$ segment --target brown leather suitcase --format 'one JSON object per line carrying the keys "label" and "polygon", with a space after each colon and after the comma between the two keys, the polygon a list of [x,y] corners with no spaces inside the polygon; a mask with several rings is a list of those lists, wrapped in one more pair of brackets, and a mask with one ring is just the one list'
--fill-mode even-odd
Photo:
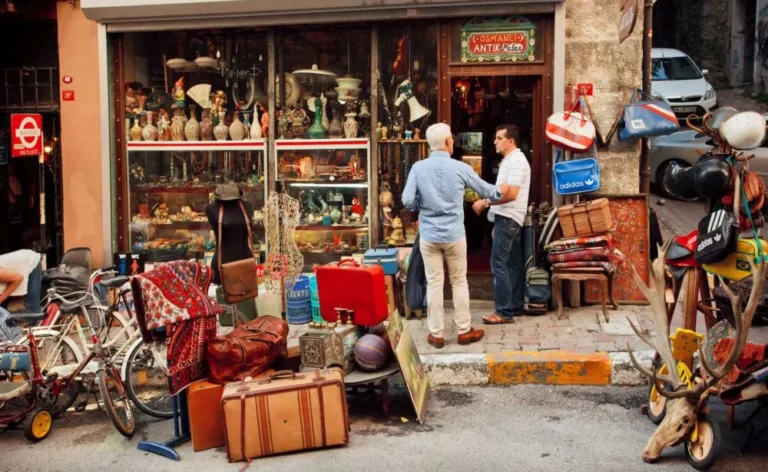
{"label": "brown leather suitcase", "polygon": [[[188,408],[192,445],[195,452],[222,446],[226,443],[223,418],[221,406],[221,400],[224,389],[224,385],[212,383],[206,380],[202,380],[190,384],[188,395]],[[256,378],[266,378],[274,374],[275,370],[269,369]]]}
{"label": "brown leather suitcase", "polygon": [[349,419],[342,370],[335,368],[303,373],[280,371],[266,379],[232,383],[225,386],[221,401],[222,405],[228,458],[230,462],[310,449],[348,444],[349,438]]}

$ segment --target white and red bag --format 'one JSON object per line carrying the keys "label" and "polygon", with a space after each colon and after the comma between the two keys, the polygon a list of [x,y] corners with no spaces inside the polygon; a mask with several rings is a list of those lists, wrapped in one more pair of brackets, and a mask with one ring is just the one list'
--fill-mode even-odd
{"label": "white and red bag", "polygon": [[547,120],[545,131],[546,140],[551,144],[565,148],[578,153],[586,151],[592,147],[596,137],[596,129],[593,123],[589,119],[585,117],[581,105],[581,101],[577,101],[571,110],[564,112],[557,112],[551,115]]}

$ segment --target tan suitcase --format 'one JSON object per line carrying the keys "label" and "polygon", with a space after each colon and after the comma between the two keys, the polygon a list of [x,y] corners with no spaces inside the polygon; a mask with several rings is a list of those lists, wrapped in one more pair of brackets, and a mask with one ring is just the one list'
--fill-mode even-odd
{"label": "tan suitcase", "polygon": [[561,206],[557,211],[563,236],[566,238],[583,237],[606,233],[613,229],[614,223],[611,212],[608,198],[599,198],[595,200],[587,201],[574,204]]}
{"label": "tan suitcase", "polygon": [[230,462],[309,449],[347,444],[349,440],[349,419],[342,370],[334,368],[304,373],[281,371],[267,379],[233,383],[226,385],[222,397],[227,453]]}

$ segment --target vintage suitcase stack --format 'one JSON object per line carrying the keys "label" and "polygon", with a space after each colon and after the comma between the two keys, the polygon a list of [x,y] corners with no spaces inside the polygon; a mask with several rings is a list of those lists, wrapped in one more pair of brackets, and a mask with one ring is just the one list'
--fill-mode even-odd
{"label": "vintage suitcase stack", "polygon": [[606,198],[599,198],[599,199],[561,206],[557,211],[564,238],[583,237],[605,233],[609,231],[613,228],[614,224],[609,205],[609,200]]}
{"label": "vintage suitcase stack", "polygon": [[297,374],[290,371],[280,371],[267,379],[233,383],[226,386],[221,400],[225,427],[227,454],[230,462],[245,460],[284,453],[347,444],[349,440],[349,419],[342,371],[337,368]]}
{"label": "vintage suitcase stack", "polygon": [[338,263],[327,264],[316,269],[316,275],[318,286],[321,316],[326,321],[333,322],[337,321],[337,308],[342,308],[354,312],[354,325],[374,327],[389,317],[385,277],[383,268],[378,265],[361,265],[352,260],[345,260]]}

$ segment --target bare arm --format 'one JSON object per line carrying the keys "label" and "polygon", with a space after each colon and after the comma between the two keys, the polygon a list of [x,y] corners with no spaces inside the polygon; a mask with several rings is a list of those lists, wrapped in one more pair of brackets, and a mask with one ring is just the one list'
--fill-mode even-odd
{"label": "bare arm", "polygon": [[10,295],[20,286],[23,281],[23,276],[19,273],[11,270],[5,269],[0,269],[0,282],[7,284],[6,288],[0,296],[0,303],[5,302]]}
{"label": "bare arm", "polygon": [[494,201],[489,201],[490,206],[501,205],[513,201],[517,198],[520,188],[519,186],[508,186],[508,191],[504,194],[500,200]]}

